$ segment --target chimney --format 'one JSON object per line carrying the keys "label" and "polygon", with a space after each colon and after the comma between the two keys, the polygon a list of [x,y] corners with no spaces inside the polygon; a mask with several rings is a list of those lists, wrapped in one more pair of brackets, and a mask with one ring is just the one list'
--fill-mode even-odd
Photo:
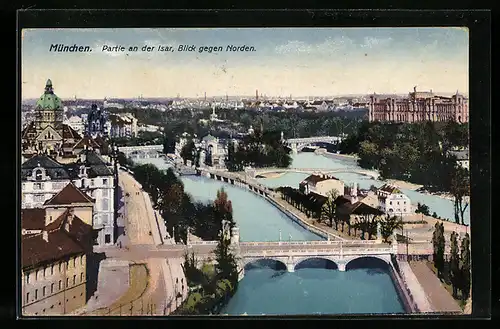
{"label": "chimney", "polygon": [[46,242],[48,242],[48,232],[45,230],[43,230],[42,235],[43,240]]}

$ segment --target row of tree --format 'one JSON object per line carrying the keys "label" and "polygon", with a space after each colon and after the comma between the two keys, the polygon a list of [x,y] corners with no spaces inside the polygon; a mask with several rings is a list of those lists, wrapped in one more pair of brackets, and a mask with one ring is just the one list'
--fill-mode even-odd
{"label": "row of tree", "polygon": [[445,250],[446,246],[444,232],[444,227],[442,223],[436,223],[433,235],[433,261],[439,278],[451,283],[453,290],[453,296],[458,299],[458,291],[461,297],[463,301],[469,299],[471,284],[471,264],[470,241],[470,237],[467,232],[462,239],[460,245],[458,244],[459,236],[456,232],[452,232],[450,236],[450,250],[449,257],[445,257]]}
{"label": "row of tree", "polygon": [[386,179],[397,179],[423,185],[426,190],[434,192],[449,192],[455,197],[455,222],[464,224],[464,215],[468,205],[467,197],[470,189],[469,171],[458,164],[456,156],[449,152],[454,148],[467,148],[469,143],[468,125],[451,122],[432,122],[405,124],[371,122],[365,122],[361,125],[356,133],[350,135],[338,146],[341,152],[347,154],[358,154],[358,163],[362,168],[379,170],[382,177]]}
{"label": "row of tree", "polygon": [[295,189],[290,187],[281,187],[276,190],[281,192],[281,197],[286,201],[309,217],[315,218],[319,222],[325,222],[331,227],[338,231],[340,226],[341,233],[345,231],[345,227],[347,227],[347,234],[351,236],[351,229],[356,237],[359,229],[360,232],[363,239],[367,233],[367,239],[372,239],[377,237],[377,228],[380,227],[381,236],[385,242],[389,242],[389,237],[393,236],[393,232],[403,227],[403,223],[401,218],[397,216],[384,216],[379,212],[369,208],[363,213],[357,214],[355,217],[338,210],[342,207],[346,207],[346,203],[342,203],[342,198],[337,190],[333,190],[327,193],[327,197],[313,193],[306,194],[299,189]]}

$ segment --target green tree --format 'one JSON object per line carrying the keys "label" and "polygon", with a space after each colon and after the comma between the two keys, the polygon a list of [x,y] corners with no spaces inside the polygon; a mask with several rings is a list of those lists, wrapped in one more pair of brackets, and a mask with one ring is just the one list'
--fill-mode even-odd
{"label": "green tree", "polygon": [[333,227],[333,223],[334,221],[336,226],[335,228],[337,231],[338,227],[338,222],[336,214],[336,204],[335,202],[339,195],[339,193],[335,188],[327,193],[327,199],[326,201],[321,208],[320,218],[326,220],[330,221],[329,222],[330,227]]}
{"label": "green tree", "polygon": [[180,155],[184,162],[184,165],[186,165],[188,160],[189,160],[193,163],[192,164],[194,163],[195,149],[196,149],[195,144],[193,140],[191,140],[183,146],[181,150]]}
{"label": "green tree", "polygon": [[449,272],[452,285],[453,289],[453,297],[457,298],[457,290],[460,286],[460,276],[461,278],[460,269],[460,258],[459,254],[457,236],[459,235],[455,232],[452,232],[450,239],[450,253]]}
{"label": "green tree", "polygon": [[222,226],[224,222],[229,223],[231,231],[235,225],[233,217],[233,213],[232,202],[228,198],[228,193],[222,188],[217,191],[217,196],[213,203],[213,208],[215,220],[216,220],[219,227],[219,230],[223,228]]}
{"label": "green tree", "polygon": [[394,216],[386,215],[380,222],[381,228],[380,226],[381,232],[381,234],[384,242],[388,242],[388,237],[392,236],[393,232],[397,230],[401,230],[403,227],[403,222],[402,218],[398,216]]}
{"label": "green tree", "polygon": [[217,278],[222,279],[228,279],[235,287],[238,283],[238,272],[237,259],[231,249],[231,239],[230,230],[225,232],[221,229],[218,239],[218,243],[214,252],[216,261],[217,263],[215,267],[216,273]]}
{"label": "green tree", "polygon": [[465,300],[469,298],[471,285],[471,265],[470,242],[470,237],[468,233],[466,233],[461,243],[460,272],[461,274],[460,287],[462,299]]}
{"label": "green tree", "polygon": [[470,179],[469,174],[467,169],[457,166],[453,175],[451,179],[451,186],[450,190],[454,198],[454,211],[455,221],[458,225],[460,223],[464,226],[464,215],[466,210],[469,205],[466,198],[470,195]]}
{"label": "green tree", "polygon": [[436,222],[432,240],[433,244],[433,257],[434,265],[438,271],[438,275],[441,279],[443,273],[444,265],[445,238],[444,237],[444,227],[442,223]]}

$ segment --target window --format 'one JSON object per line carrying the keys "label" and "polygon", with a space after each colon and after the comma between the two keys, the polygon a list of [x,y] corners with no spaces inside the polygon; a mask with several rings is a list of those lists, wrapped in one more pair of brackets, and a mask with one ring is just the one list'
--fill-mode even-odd
{"label": "window", "polygon": [[62,263],[59,263],[58,268],[59,266],[59,273],[63,272],[62,271]]}
{"label": "window", "polygon": [[42,290],[42,296],[44,297],[46,293],[46,287],[44,286]]}
{"label": "window", "polygon": [[94,179],[91,179],[91,181],[90,185],[93,186],[94,186]]}
{"label": "window", "polygon": [[30,273],[26,273],[26,283],[29,284],[30,282]]}
{"label": "window", "polygon": [[76,258],[77,257],[73,258],[73,267],[76,268]]}
{"label": "window", "polygon": [[59,288],[57,289],[61,290],[62,288],[62,280],[59,280]]}
{"label": "window", "polygon": [[390,201],[390,205],[392,205],[392,201]]}
{"label": "window", "polygon": [[54,285],[56,284],[52,283],[51,286],[51,295],[54,291]]}
{"label": "window", "polygon": [[111,242],[111,238],[110,234],[106,234],[105,237],[105,243],[107,244]]}
{"label": "window", "polygon": [[399,205],[400,204],[398,200],[397,204]]}
{"label": "window", "polygon": [[34,195],[33,198],[34,202],[44,202],[44,198],[45,199],[43,194],[37,194],[39,195]]}
{"label": "window", "polygon": [[80,256],[80,264],[83,265],[83,256]]}
{"label": "window", "polygon": [[54,265],[52,265],[51,268],[50,274],[53,275],[54,273]]}
{"label": "window", "polygon": [[66,278],[66,289],[69,285],[69,278]]}
{"label": "window", "polygon": [[405,206],[406,205],[406,201],[404,201]]}
{"label": "window", "polygon": [[106,186],[108,185],[108,179],[103,179],[103,185]]}
{"label": "window", "polygon": [[44,267],[43,272],[43,278],[47,277],[46,276],[47,269],[48,268]]}
{"label": "window", "polygon": [[106,211],[109,210],[109,199],[102,199],[102,210]]}
{"label": "window", "polygon": [[35,289],[35,296],[34,294],[35,301],[38,297],[38,289]]}
{"label": "window", "polygon": [[35,179],[38,181],[42,180],[42,175],[43,177],[42,170],[39,169],[35,171]]}
{"label": "window", "polygon": [[405,212],[408,210],[404,209],[404,213]]}
{"label": "window", "polygon": [[26,297],[26,302],[28,303],[30,300],[30,294],[31,293],[27,292]]}
{"label": "window", "polygon": [[73,275],[73,285],[77,284],[76,283],[76,275]]}
{"label": "window", "polygon": [[45,309],[44,310],[43,308],[42,313],[45,313]]}
{"label": "window", "polygon": [[107,189],[103,189],[101,192],[102,197],[107,198],[109,197],[109,190]]}
{"label": "window", "polygon": [[84,274],[82,272],[80,275],[80,282],[83,282],[84,278]]}

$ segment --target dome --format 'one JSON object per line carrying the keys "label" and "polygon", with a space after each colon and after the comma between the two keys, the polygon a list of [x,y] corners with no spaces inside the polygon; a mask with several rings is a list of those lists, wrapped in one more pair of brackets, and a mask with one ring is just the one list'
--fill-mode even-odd
{"label": "dome", "polygon": [[36,108],[41,109],[58,110],[62,109],[62,103],[60,99],[57,95],[54,94],[52,87],[52,83],[50,79],[48,79],[45,87],[45,91],[37,101],[36,104]]}

